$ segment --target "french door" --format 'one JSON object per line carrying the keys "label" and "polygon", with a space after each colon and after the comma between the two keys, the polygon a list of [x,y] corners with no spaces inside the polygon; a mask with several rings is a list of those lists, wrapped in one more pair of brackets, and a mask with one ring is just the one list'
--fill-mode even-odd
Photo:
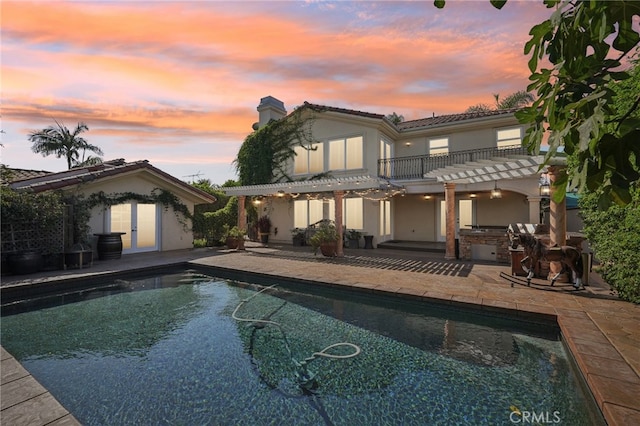
{"label": "french door", "polygon": [[158,230],[159,212],[157,204],[151,204],[139,203],[133,200],[133,202],[110,206],[110,228],[111,232],[125,232],[122,236],[123,248],[123,254],[150,251],[156,251],[158,248]]}
{"label": "french door", "polygon": [[[460,229],[471,229],[474,223],[474,219],[475,213],[474,209],[475,205],[472,200],[460,199],[457,204],[456,215],[456,239]],[[445,200],[440,200],[439,206],[440,206],[438,217],[437,241],[446,241],[446,204]]]}

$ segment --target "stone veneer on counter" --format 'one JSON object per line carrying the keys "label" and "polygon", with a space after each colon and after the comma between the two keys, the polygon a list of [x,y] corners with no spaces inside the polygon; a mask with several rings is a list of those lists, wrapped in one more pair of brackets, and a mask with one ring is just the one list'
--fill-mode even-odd
{"label": "stone veneer on counter", "polygon": [[[505,227],[504,229],[461,229],[459,232],[459,258],[462,260],[491,260],[503,263],[510,263],[509,242]],[[494,259],[492,255],[496,255]]]}

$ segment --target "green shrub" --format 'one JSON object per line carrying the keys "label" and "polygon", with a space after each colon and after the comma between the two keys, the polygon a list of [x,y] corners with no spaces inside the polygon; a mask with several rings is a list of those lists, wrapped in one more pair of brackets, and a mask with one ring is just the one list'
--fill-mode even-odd
{"label": "green shrub", "polygon": [[632,201],[624,207],[613,205],[605,210],[598,210],[598,193],[587,193],[580,199],[581,215],[585,224],[584,231],[594,250],[595,257],[600,263],[598,270],[602,276],[618,293],[620,298],[635,303],[640,303],[640,191],[637,187],[632,190]]}
{"label": "green shrub", "polygon": [[238,198],[234,196],[235,197],[230,197],[225,207],[216,211],[203,213],[203,224],[202,231],[207,241],[207,245],[214,245],[219,244],[225,233],[225,225],[231,227],[236,226],[238,214]]}
{"label": "green shrub", "polygon": [[56,192],[35,193],[15,191],[2,185],[0,197],[0,222],[2,226],[2,254],[4,255],[10,252],[25,250],[38,250],[46,254],[55,253],[60,253],[64,251],[64,239],[62,235],[65,204],[60,193]]}
{"label": "green shrub", "polygon": [[207,241],[205,238],[201,238],[199,239],[194,239],[193,243],[193,247],[196,248],[202,248],[207,247]]}

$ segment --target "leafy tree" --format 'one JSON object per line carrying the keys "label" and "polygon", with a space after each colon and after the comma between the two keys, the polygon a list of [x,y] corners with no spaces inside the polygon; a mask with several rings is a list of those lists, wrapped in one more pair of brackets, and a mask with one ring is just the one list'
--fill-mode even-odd
{"label": "leafy tree", "polygon": [[[531,74],[528,92],[535,92],[536,100],[529,106],[515,114],[523,124],[529,124],[524,141],[531,152],[539,153],[545,132],[549,132],[549,149],[544,157],[546,163],[561,149],[575,159],[576,167],[569,171],[572,185],[581,189],[598,190],[600,208],[604,209],[612,202],[623,206],[631,201],[631,190],[640,178],[640,121],[633,114],[640,104],[640,93],[636,92],[632,103],[625,112],[614,117],[613,109],[614,86],[630,77],[628,70],[630,61],[637,56],[640,36],[633,18],[640,15],[640,1],[573,1],[545,0],[544,4],[550,9],[555,8],[549,19],[533,27],[530,31],[531,38],[524,47],[524,53],[531,56],[528,64]],[[556,182],[558,198],[564,197],[568,180]],[[495,1],[491,4],[500,9],[507,1]],[[443,8],[446,1],[435,0],[436,7]],[[552,67],[546,69],[541,59],[545,59]]]}
{"label": "leafy tree", "polygon": [[[290,182],[294,180],[288,173],[287,167],[290,161],[296,154],[294,147],[299,146],[309,150],[315,150],[311,146],[315,142],[312,136],[311,128],[313,121],[313,111],[322,112],[325,107],[306,104],[298,108],[288,116],[279,120],[273,120],[261,128],[255,131],[246,137],[234,161],[239,177],[239,185],[251,185],[281,182]],[[328,173],[321,173],[308,178],[312,180],[327,177]],[[310,114],[304,113],[310,110]]]}
{"label": "leafy tree", "polygon": [[[103,155],[102,150],[98,147],[87,142],[80,134],[89,130],[86,124],[79,123],[73,132],[57,121],[55,121],[56,125],[47,127],[46,129],[31,132],[28,139],[33,143],[32,150],[35,153],[41,153],[43,156],[54,155],[58,158],[65,157],[67,161],[68,169],[79,165],[94,164],[102,161],[94,157],[85,158],[85,152],[89,151],[99,155]],[[79,161],[81,151],[83,160]]]}
{"label": "leafy tree", "polygon": [[240,186],[240,183],[232,179],[228,179],[228,180],[224,182],[221,186],[222,187],[231,187]]}
{"label": "leafy tree", "polygon": [[293,181],[286,169],[287,161],[295,156],[295,145],[305,146],[304,142],[311,142],[310,120],[303,117],[304,106],[297,109],[287,117],[279,120],[273,120],[246,137],[234,161],[241,185],[252,185],[288,181]]}
{"label": "leafy tree", "polygon": [[387,115],[386,118],[391,122],[396,125],[404,121],[405,119],[403,115],[398,115],[395,111],[392,113]]}
{"label": "leafy tree", "polygon": [[493,107],[483,103],[480,103],[470,107],[465,111],[466,113],[485,112],[510,109],[522,107],[529,105],[534,99],[533,95],[525,91],[518,91],[511,94],[502,100],[499,94],[493,94],[495,102],[495,106]]}

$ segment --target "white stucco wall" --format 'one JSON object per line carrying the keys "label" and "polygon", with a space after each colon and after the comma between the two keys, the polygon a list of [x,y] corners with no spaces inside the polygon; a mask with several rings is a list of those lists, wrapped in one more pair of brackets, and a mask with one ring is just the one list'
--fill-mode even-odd
{"label": "white stucco wall", "polygon": [[[162,188],[175,194],[176,190],[165,182],[143,173],[137,173],[98,181],[98,182],[85,184],[78,187],[77,193],[82,194],[87,197],[93,193],[103,191],[106,195],[127,192],[149,195],[156,188]],[[160,251],[193,248],[193,234],[191,230],[191,221],[186,220],[187,227],[180,223],[176,214],[172,208],[165,210],[164,206],[160,206],[159,237],[158,246]],[[97,206],[92,211],[92,215],[89,223],[91,234],[107,232],[109,227],[103,206]],[[194,203],[176,194],[187,207],[192,214],[194,210]]]}

